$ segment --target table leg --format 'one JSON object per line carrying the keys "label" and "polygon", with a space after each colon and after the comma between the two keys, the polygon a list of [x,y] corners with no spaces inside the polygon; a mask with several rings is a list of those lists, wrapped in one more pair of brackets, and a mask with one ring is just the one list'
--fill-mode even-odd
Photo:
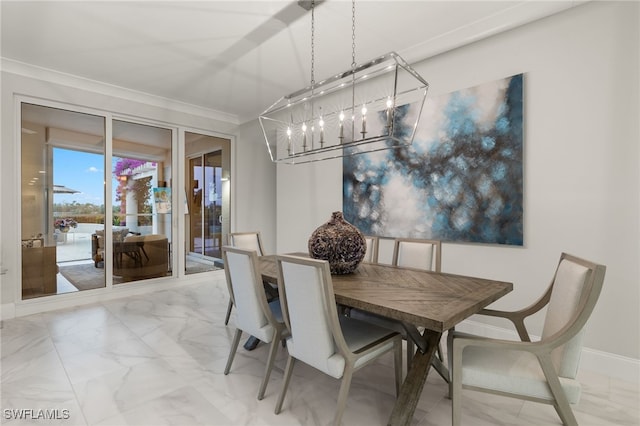
{"label": "table leg", "polygon": [[430,369],[432,360],[439,344],[442,333],[426,329],[423,334],[427,344],[427,351],[423,354],[419,349],[416,353],[413,358],[410,369],[401,388],[387,425],[398,426],[402,425],[405,426],[411,424],[412,419],[423,389],[428,373]]}
{"label": "table leg", "polygon": [[254,336],[250,336],[247,340],[244,345],[245,350],[250,351],[254,350],[258,345],[260,342],[260,340]]}

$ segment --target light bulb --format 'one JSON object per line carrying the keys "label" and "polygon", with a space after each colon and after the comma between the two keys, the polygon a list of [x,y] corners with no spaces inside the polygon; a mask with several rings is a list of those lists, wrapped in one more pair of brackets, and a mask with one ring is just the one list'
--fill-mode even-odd
{"label": "light bulb", "polygon": [[366,105],[363,105],[361,112],[362,114],[362,126],[361,133],[363,137],[364,138],[367,131],[366,128],[366,116],[367,110]]}
{"label": "light bulb", "polygon": [[389,128],[389,132],[390,132],[393,125],[392,109],[393,103],[391,97],[388,97],[386,104],[387,108],[386,112],[387,122],[387,127]]}

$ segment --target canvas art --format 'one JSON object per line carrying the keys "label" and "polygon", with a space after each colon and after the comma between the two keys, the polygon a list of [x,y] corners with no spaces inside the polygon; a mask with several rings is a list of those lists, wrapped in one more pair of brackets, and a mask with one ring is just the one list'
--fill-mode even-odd
{"label": "canvas art", "polygon": [[171,213],[171,188],[165,187],[159,187],[157,188],[153,188],[154,200],[156,207],[156,213]]}
{"label": "canvas art", "polygon": [[[410,127],[402,123],[422,113],[412,146],[343,157],[343,210],[345,218],[360,229],[364,234],[377,236],[439,239],[445,241],[516,245],[523,245],[523,75],[520,74],[481,85],[434,97],[428,97],[421,112],[408,107],[397,107],[394,120],[394,131],[411,131]],[[370,125],[385,126],[385,116],[381,111],[376,120],[370,120]]]}

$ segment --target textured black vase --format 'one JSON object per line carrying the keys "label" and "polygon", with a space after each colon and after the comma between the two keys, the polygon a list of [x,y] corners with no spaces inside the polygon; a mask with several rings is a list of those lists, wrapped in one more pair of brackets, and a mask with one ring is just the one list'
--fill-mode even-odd
{"label": "textured black vase", "polygon": [[326,260],[329,262],[330,268],[332,274],[347,274],[353,272],[363,259],[366,251],[366,242],[361,232],[354,226],[344,219],[342,212],[333,212],[330,220],[316,229],[312,234],[308,242],[309,253],[312,258]]}

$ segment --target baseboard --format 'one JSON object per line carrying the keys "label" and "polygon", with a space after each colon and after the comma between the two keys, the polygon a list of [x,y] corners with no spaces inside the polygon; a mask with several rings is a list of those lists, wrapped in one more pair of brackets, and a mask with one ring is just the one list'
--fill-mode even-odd
{"label": "baseboard", "polygon": [[7,319],[78,306],[133,296],[170,289],[212,280],[225,280],[224,271],[213,271],[209,273],[197,274],[168,279],[164,278],[143,280],[122,284],[108,288],[94,289],[60,295],[53,295],[25,300],[13,305],[12,311],[5,315],[3,304],[2,318]]}
{"label": "baseboard", "polygon": [[0,305],[0,320],[7,320],[15,317],[15,304],[13,303],[6,303],[8,304],[4,304]]}
{"label": "baseboard", "polygon": [[[580,365],[580,369],[586,370],[624,381],[636,382],[640,374],[640,360],[588,348],[583,348]],[[470,320],[466,320],[456,326],[456,330],[462,331],[481,336],[500,339],[511,340],[519,340],[518,334],[514,331]],[[540,336],[531,336],[532,340],[537,340]]]}

